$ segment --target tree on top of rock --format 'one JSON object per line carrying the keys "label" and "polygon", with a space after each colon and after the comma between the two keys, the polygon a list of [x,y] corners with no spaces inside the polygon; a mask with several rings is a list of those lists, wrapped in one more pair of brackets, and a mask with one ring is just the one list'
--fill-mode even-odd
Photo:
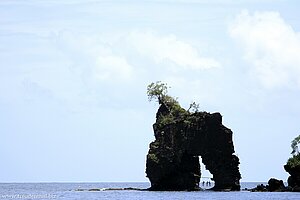
{"label": "tree on top of rock", "polygon": [[[147,86],[147,92],[148,100],[151,101],[154,99],[156,99],[160,105],[164,104],[164,105],[169,107],[170,109],[176,113],[186,113],[184,114],[191,113],[189,114],[194,113],[199,111],[199,104],[198,104],[194,102],[191,103],[187,111],[181,107],[178,101],[177,102],[177,98],[172,97],[168,95],[168,88],[171,88],[165,83],[160,82],[162,81],[158,81],[154,83],[153,82]],[[175,113],[170,113],[173,114]]]}
{"label": "tree on top of rock", "polygon": [[178,104],[178,103],[176,99],[172,97],[167,94],[168,92],[168,88],[169,88],[166,83],[162,83],[161,81],[158,81],[155,83],[152,82],[152,83],[148,85],[147,90],[148,100],[151,101],[156,98],[160,105],[161,104],[165,103],[166,104]]}
{"label": "tree on top of rock", "polygon": [[300,135],[298,136],[292,141],[291,146],[292,150],[291,154],[292,154],[294,155],[299,154],[299,150],[298,146],[300,142]]}
{"label": "tree on top of rock", "polygon": [[292,152],[291,153],[293,156],[292,157],[288,159],[287,164],[288,166],[293,167],[300,166],[300,155],[298,147],[300,143],[300,135],[296,137],[291,143]]}

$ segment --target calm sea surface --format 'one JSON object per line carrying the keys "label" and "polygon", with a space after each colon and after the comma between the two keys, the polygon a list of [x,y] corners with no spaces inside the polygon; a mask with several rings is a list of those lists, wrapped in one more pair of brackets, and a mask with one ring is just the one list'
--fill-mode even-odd
{"label": "calm sea surface", "polygon": [[[101,188],[123,188],[127,187],[142,188],[148,188],[150,183],[0,183],[0,199],[54,199],[75,200],[79,199],[86,200],[106,199],[127,200],[135,200],[144,199],[148,200],[159,199],[182,200],[186,199],[191,200],[206,199],[210,200],[219,199],[249,199],[253,200],[264,199],[289,199],[300,200],[300,193],[282,192],[283,193],[271,192],[257,192],[255,193],[246,191],[234,192],[215,192],[209,191],[187,192],[161,192],[139,191],[96,191],[86,191],[86,189]],[[242,188],[254,188],[258,183],[242,183]],[[79,189],[84,189],[84,191],[75,191]]]}

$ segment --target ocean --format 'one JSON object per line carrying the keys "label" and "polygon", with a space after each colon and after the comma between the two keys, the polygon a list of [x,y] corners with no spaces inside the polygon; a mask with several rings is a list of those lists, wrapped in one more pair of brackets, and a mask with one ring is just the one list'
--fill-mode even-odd
{"label": "ocean", "polygon": [[[251,192],[247,191],[233,192],[215,192],[211,191],[181,192],[158,192],[146,191],[124,190],[89,191],[87,189],[106,188],[126,188],[131,187],[144,189],[150,187],[149,183],[131,183],[133,182],[125,183],[109,183],[98,183],[0,183],[0,199],[28,199],[34,200],[41,199],[45,200],[49,199],[66,200],[106,200],[110,199],[121,200],[151,200],[155,199],[168,200],[183,200],[187,199],[190,200],[203,199],[212,200],[223,199],[221,200],[238,199],[260,200],[262,199],[266,200],[283,199],[300,200],[300,193],[284,192]],[[249,182],[241,183],[243,189],[246,188],[253,188],[262,183]]]}

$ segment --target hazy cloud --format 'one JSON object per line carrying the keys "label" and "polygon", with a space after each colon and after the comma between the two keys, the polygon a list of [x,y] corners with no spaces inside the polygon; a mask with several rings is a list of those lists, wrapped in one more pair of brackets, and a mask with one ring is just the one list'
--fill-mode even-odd
{"label": "hazy cloud", "polygon": [[[89,71],[88,77],[99,81],[112,82],[117,82],[128,81],[132,79],[133,73],[133,67],[127,61],[126,57],[120,55],[113,52],[113,46],[115,45],[109,43],[109,39],[101,35],[77,35],[70,33],[63,33],[60,37],[60,43],[63,48],[64,46],[64,54],[69,54],[73,57],[73,61],[76,66],[84,73],[85,70]],[[85,65],[81,64],[85,62]],[[74,57],[75,53],[76,57]]]}
{"label": "hazy cloud", "polygon": [[254,73],[265,87],[269,88],[286,87],[293,88],[295,85],[300,87],[300,37],[299,32],[297,32],[288,24],[283,19],[278,12],[256,12],[252,15],[247,12],[249,11],[242,11],[236,18],[232,25],[229,27],[230,34],[242,47],[245,55],[245,59],[253,66],[253,71]]}
{"label": "hazy cloud", "polygon": [[105,81],[114,80],[115,82],[115,78],[120,79],[130,80],[133,72],[133,67],[128,64],[126,59],[121,57],[115,56],[98,56],[96,61],[96,65],[94,70],[96,79]]}
{"label": "hazy cloud", "polygon": [[157,63],[160,63],[164,61],[170,61],[176,65],[180,69],[188,69],[193,70],[206,69],[211,68],[220,67],[220,63],[212,58],[199,55],[199,52],[192,45],[188,43],[178,39],[175,35],[171,35],[161,36],[153,32],[149,31],[145,32],[140,32],[137,31],[129,33],[128,40],[136,49],[141,55],[148,57],[152,59]]}

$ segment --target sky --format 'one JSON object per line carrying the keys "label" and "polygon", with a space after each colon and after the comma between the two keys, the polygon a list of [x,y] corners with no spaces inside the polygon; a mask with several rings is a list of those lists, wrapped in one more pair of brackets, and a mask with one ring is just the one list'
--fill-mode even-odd
{"label": "sky", "polygon": [[[157,102],[148,102],[146,87],[152,82],[161,81],[170,85],[169,94],[177,98],[182,106],[186,108],[194,101],[200,104],[200,109],[209,112],[220,112],[223,117],[223,124],[233,131],[235,150],[240,160],[241,181],[268,181],[271,177],[286,180],[289,175],[284,171],[283,166],[291,155],[290,141],[300,134],[300,103],[300,2],[296,0],[244,0],[239,1],[227,0],[87,0],[0,0],[0,152],[1,164],[0,182],[143,182],[148,180],[145,176],[145,164],[149,143],[154,140],[152,126],[158,106]],[[210,175],[202,165],[203,176]]]}

